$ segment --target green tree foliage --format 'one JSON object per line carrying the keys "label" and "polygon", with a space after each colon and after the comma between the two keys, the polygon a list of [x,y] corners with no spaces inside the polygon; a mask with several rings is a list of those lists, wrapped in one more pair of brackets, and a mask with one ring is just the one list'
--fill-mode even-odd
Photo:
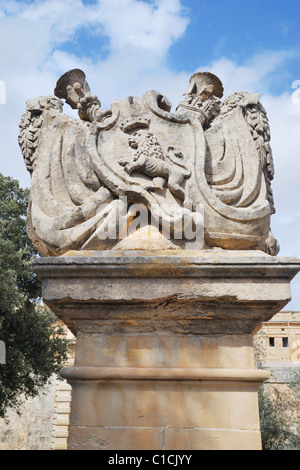
{"label": "green tree foliage", "polygon": [[263,450],[300,450],[300,438],[299,431],[297,428],[297,422],[293,416],[293,412],[299,404],[292,395],[273,389],[271,394],[264,385],[259,391],[260,428],[261,426],[262,446]]}
{"label": "green tree foliage", "polygon": [[0,364],[0,418],[5,416],[7,408],[11,407],[19,411],[23,396],[28,397],[37,395],[43,386],[48,383],[52,375],[58,372],[62,364],[66,359],[67,343],[60,335],[61,331],[54,326],[57,319],[53,313],[46,307],[41,305],[41,283],[31,268],[31,262],[37,254],[26,233],[26,219],[29,191],[19,187],[18,181],[0,174],[0,340],[5,343],[6,357],[5,364]]}

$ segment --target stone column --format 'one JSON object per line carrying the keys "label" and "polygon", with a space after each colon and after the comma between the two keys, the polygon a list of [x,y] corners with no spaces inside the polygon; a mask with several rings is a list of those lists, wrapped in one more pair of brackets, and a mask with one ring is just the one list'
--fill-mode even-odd
{"label": "stone column", "polygon": [[214,250],[197,252],[187,251],[152,251],[71,252],[66,256],[36,259],[33,267],[43,281],[43,299],[67,325],[76,336],[75,366],[62,369],[62,374],[72,386],[72,407],[69,440],[69,449],[141,450],[192,450],[196,449],[239,450],[261,449],[257,389],[268,377],[268,372],[255,369],[252,340],[252,334],[290,301],[290,281],[300,269],[300,261],[296,259],[273,257],[258,251],[232,251]]}

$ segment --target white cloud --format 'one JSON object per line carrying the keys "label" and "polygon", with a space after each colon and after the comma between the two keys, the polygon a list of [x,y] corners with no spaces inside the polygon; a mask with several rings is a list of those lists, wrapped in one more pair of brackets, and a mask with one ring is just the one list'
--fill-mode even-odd
{"label": "white cloud", "polygon": [[[166,82],[166,75],[172,84],[176,80],[164,66],[164,60],[170,46],[184,32],[189,20],[183,15],[179,0],[158,0],[152,3],[135,0],[99,0],[97,4],[86,5],[80,0],[66,0],[62,2],[58,0],[37,0],[30,2],[12,0],[0,2],[0,41],[2,45],[0,52],[1,73],[0,80],[5,81],[7,93],[6,105],[0,105],[1,132],[5,138],[1,139],[1,172],[19,178],[22,185],[30,186],[30,179],[22,164],[21,155],[17,144],[18,124],[25,107],[25,100],[36,96],[51,94],[60,75],[72,68],[81,68],[85,71],[92,90],[98,94],[104,105],[109,106],[111,100],[146,91],[148,87],[143,89],[143,83],[148,83],[150,75],[154,79],[151,88]],[[109,38],[109,53],[106,59],[101,60],[101,54],[92,59],[87,48],[85,57],[80,59],[69,53],[60,49],[67,41],[75,40],[77,31],[84,27],[88,34],[98,37],[100,51],[104,35]]]}
{"label": "white cloud", "polygon": [[289,59],[295,57],[300,53],[292,50],[270,51],[268,50],[255,55],[242,64],[237,65],[235,62],[225,57],[223,57],[213,62],[209,67],[210,71],[220,77],[224,85],[226,96],[236,91],[238,86],[239,91],[246,91],[254,93],[264,93],[269,91],[272,85],[274,80],[278,75],[278,68],[282,67]]}

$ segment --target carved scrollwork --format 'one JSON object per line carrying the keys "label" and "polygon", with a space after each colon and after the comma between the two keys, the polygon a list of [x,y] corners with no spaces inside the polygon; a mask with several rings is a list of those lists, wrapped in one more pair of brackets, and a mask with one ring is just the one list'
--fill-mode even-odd
{"label": "carved scrollwork", "polygon": [[40,98],[32,99],[27,101],[27,107],[21,119],[19,126],[18,142],[21,149],[27,170],[31,173],[33,171],[37,154],[36,152],[39,144],[39,135],[43,122],[43,111],[53,109],[62,111],[62,101],[55,96],[49,96]]}
{"label": "carved scrollwork", "polygon": [[[91,93],[84,72],[76,68],[64,74],[57,82],[54,95],[29,100],[20,124],[19,143],[27,168],[32,176],[31,202],[28,217],[28,233],[32,240],[39,245],[41,254],[60,255],[71,249],[112,249],[118,242],[119,226],[115,216],[121,211],[132,215],[132,205],[143,203],[149,213],[160,222],[167,221],[174,246],[185,247],[185,241],[178,243],[174,238],[178,226],[192,226],[197,221],[203,220],[199,207],[204,215],[204,248],[218,247],[228,249],[259,249],[271,254],[278,254],[279,246],[270,230],[270,215],[275,212],[271,182],[274,176],[273,160],[270,145],[270,131],[266,112],[259,100],[259,96],[243,92],[232,94],[222,102],[223,85],[217,77],[207,72],[197,72],[192,76],[183,99],[172,114],[169,99],[153,89],[142,96],[113,101],[110,109],[103,109],[97,96]],[[99,234],[107,224],[116,229],[116,237],[106,242]],[[70,118],[63,113],[63,100],[78,112],[79,119]]]}

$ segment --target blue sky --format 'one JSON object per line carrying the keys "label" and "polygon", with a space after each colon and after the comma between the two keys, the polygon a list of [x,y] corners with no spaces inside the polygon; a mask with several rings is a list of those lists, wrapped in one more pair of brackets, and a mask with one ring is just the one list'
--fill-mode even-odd
{"label": "blue sky", "polygon": [[[300,0],[275,1],[271,0],[255,0],[248,2],[237,0],[218,0],[214,2],[197,0],[181,0],[182,16],[186,18],[188,23],[184,33],[170,46],[164,62],[173,70],[179,72],[183,70],[192,73],[203,63],[208,64],[223,56],[240,64],[247,63],[250,58],[267,50],[272,51],[290,52],[292,57],[288,64],[284,63],[279,65],[269,90],[277,94],[288,88],[293,77],[299,72],[300,38],[299,20],[300,16]],[[72,53],[81,58],[86,56],[89,49],[89,55],[105,60],[109,54],[109,37],[104,35],[95,35],[89,26],[83,26],[78,29],[71,40],[61,45],[58,49]],[[82,2],[87,5],[94,5],[98,2],[86,0]],[[150,5],[156,5],[154,1],[149,0],[144,2]]]}
{"label": "blue sky", "polygon": [[[131,95],[139,96],[150,89],[156,89],[167,96],[175,108],[186,88],[190,75],[197,70],[209,70],[220,78],[224,86],[224,98],[235,91],[261,92],[261,101],[267,111],[271,128],[271,143],[275,166],[275,178],[273,185],[276,213],[272,218],[272,228],[281,245],[281,256],[300,256],[300,210],[299,201],[300,147],[299,143],[300,129],[300,0],[254,0],[250,2],[234,0],[38,0],[32,1],[0,0],[0,89],[0,172],[18,179],[22,186],[30,186],[30,178],[26,170],[17,142],[18,126],[27,99],[37,96],[52,94],[58,78],[69,69],[78,67],[84,70],[92,91],[98,95],[104,107],[109,107],[111,101]],[[293,283],[293,300],[289,307],[300,310],[300,274]],[[5,84],[5,103],[2,95]]]}
{"label": "blue sky", "polygon": [[[183,0],[182,5],[187,8],[190,22],[183,37],[170,48],[169,59],[171,66],[178,70],[193,70],[199,66],[199,59],[205,63],[209,63],[224,56],[238,63],[245,63],[253,56],[266,50],[275,51],[293,50],[299,54],[300,34],[299,24],[300,14],[300,0],[275,1],[271,0],[257,0],[247,1],[231,0],[215,1]],[[279,92],[289,85],[289,81],[299,69],[299,55],[297,60],[290,60],[288,72],[285,67],[277,71],[285,74],[280,81],[274,85],[274,91]]]}

